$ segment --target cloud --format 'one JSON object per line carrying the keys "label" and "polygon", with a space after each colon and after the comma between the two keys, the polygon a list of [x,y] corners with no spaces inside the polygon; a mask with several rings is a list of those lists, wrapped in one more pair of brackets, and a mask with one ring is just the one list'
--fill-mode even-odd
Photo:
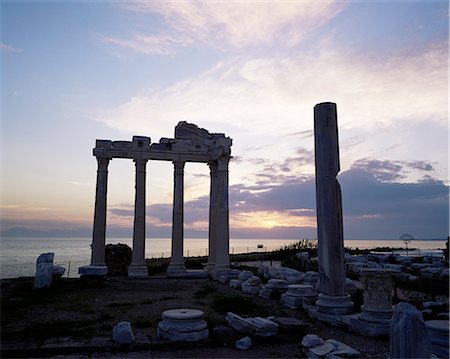
{"label": "cloud", "polygon": [[403,179],[407,177],[408,167],[414,169],[422,171],[433,171],[434,169],[431,163],[424,161],[395,161],[383,160],[385,161],[364,158],[354,162],[351,169],[360,170],[364,170],[369,172],[378,180],[382,182],[395,182]]}
{"label": "cloud", "polygon": [[[376,58],[325,49],[312,53],[295,54],[288,58],[283,57],[247,59],[239,57],[223,62],[197,76],[177,82],[166,88],[150,90],[146,93],[134,96],[124,103],[96,114],[95,118],[111,127],[127,132],[152,134],[152,138],[164,137],[173,132],[173,128],[180,119],[193,122],[213,132],[224,132],[233,138],[233,154],[244,160],[249,157],[271,160],[293,157],[299,145],[312,150],[313,105],[330,99],[338,104],[338,117],[342,147],[341,156],[341,169],[346,170],[363,152],[366,156],[388,160],[418,161],[436,158],[434,168],[440,171],[439,178],[446,177],[446,154],[447,102],[447,47],[430,47],[426,52],[406,57],[394,55]],[[237,166],[235,171],[242,172],[243,166]]]}
{"label": "cloud", "polygon": [[25,50],[19,48],[13,47],[13,46],[1,43],[0,44],[0,48],[1,52],[8,53],[21,53]]}
{"label": "cloud", "polygon": [[150,30],[137,32],[129,39],[119,39],[109,36],[104,36],[103,40],[110,43],[132,49],[144,54],[154,54],[165,55],[173,53],[181,47],[205,45],[223,49],[253,47],[261,45],[293,47],[301,42],[308,36],[326,23],[346,7],[346,2],[334,1],[306,2],[302,1],[284,2],[223,2],[198,1],[166,2],[146,1],[121,4],[120,8],[148,16],[146,22],[153,21],[155,15],[162,19],[165,26],[161,29],[150,28]]}

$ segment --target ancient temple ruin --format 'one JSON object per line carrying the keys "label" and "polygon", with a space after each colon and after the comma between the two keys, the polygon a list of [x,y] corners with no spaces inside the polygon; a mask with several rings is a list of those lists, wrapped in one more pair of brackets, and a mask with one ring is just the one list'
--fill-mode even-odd
{"label": "ancient temple ruin", "polygon": [[132,261],[127,275],[134,277],[147,277],[147,268],[145,264],[146,213],[146,165],[148,160],[159,160],[172,161],[174,165],[174,189],[172,235],[172,254],[170,264],[168,268],[168,275],[176,277],[186,273],[183,256],[183,242],[184,238],[183,223],[184,185],[184,169],[186,162],[197,162],[209,164],[210,171],[209,251],[207,269],[208,273],[229,268],[229,219],[228,196],[228,169],[231,152],[232,139],[220,133],[210,133],[206,130],[182,121],[175,128],[175,138],[161,138],[158,143],[151,143],[150,137],[133,136],[132,141],[97,140],[92,154],[97,158],[98,166],[91,262],[89,266],[80,267],[80,274],[88,276],[94,275],[106,275],[107,271],[105,263],[105,239],[107,204],[108,165],[111,160],[117,158],[132,159],[135,163],[136,170],[135,185],[135,202]]}

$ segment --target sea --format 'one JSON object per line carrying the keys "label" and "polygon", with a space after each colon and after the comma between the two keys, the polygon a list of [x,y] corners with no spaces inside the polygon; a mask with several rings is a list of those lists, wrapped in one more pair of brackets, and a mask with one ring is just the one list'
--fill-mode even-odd
{"label": "sea", "polygon": [[[14,278],[28,276],[34,276],[36,267],[36,259],[42,253],[55,252],[54,265],[63,265],[66,269],[64,277],[78,278],[78,267],[88,265],[90,261],[91,251],[90,246],[92,238],[13,238],[1,237],[0,242],[0,278]],[[371,249],[377,247],[404,248],[395,252],[401,254],[442,256],[442,250],[445,246],[446,240],[412,240],[407,251],[404,241],[398,240],[344,240],[344,246],[348,248]],[[230,254],[270,251],[276,250],[284,246],[298,242],[298,239],[230,239]],[[171,238],[147,238],[145,258],[166,258],[171,256]],[[207,255],[208,239],[202,239],[186,238],[184,242],[184,257],[190,257]],[[105,241],[113,244],[122,243],[132,247],[132,238],[110,238]]]}

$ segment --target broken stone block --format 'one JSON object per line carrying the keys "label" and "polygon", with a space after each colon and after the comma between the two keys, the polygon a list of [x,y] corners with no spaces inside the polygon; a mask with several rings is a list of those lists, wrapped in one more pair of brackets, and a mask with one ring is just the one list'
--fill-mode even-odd
{"label": "broken stone block", "polygon": [[252,341],[250,337],[247,336],[243,338],[237,341],[236,340],[235,346],[237,349],[242,350],[248,350],[252,345]]}
{"label": "broken stone block", "polygon": [[394,359],[401,358],[431,358],[431,345],[427,329],[421,313],[412,305],[403,301],[395,306],[394,314],[390,322],[389,335],[390,333],[390,358]]}
{"label": "broken stone block", "polygon": [[34,283],[34,288],[37,289],[48,288],[51,286],[53,278],[53,265],[54,253],[43,253],[37,258],[36,267],[36,273]]}
{"label": "broken stone block", "polygon": [[254,317],[256,318],[252,318],[252,323],[256,328],[255,334],[256,336],[267,337],[276,335],[278,331],[278,324],[268,319],[259,317]]}
{"label": "broken stone block", "polygon": [[241,289],[242,285],[242,281],[239,279],[231,279],[229,283],[230,288]]}
{"label": "broken stone block", "polygon": [[112,339],[115,343],[120,344],[133,344],[135,340],[134,334],[130,324],[129,322],[124,321],[117,324],[117,325],[113,327],[112,335]]}
{"label": "broken stone block", "polygon": [[346,358],[359,358],[360,356],[360,352],[349,346],[343,343],[333,339],[329,339],[324,342],[332,344],[335,348],[335,349],[331,354],[339,357]]}
{"label": "broken stone block", "polygon": [[231,312],[228,312],[225,318],[228,324],[234,329],[242,333],[247,334],[251,334],[255,332],[256,328],[251,319],[243,318],[238,315]]}
{"label": "broken stone block", "polygon": [[328,343],[325,343],[309,348],[308,354],[308,358],[320,358],[324,357],[335,350],[335,348],[332,344]]}
{"label": "broken stone block", "polygon": [[238,279],[242,281],[243,282],[245,281],[254,275],[253,272],[252,272],[248,270],[245,270],[243,271],[239,274]]}
{"label": "broken stone block", "polygon": [[320,345],[324,343],[323,339],[318,336],[315,334],[308,334],[304,336],[301,343],[305,348],[309,348]]}

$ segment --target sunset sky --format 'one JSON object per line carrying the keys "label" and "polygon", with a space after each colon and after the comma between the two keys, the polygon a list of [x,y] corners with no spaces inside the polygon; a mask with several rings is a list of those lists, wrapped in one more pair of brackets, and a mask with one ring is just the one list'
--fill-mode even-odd
{"label": "sunset sky", "polygon": [[[396,238],[406,232],[421,239],[449,236],[448,107],[449,1],[208,1],[149,1],[145,2],[95,1],[1,1],[1,6],[1,229],[3,235],[63,236],[91,236],[97,163],[91,152],[96,139],[130,140],[134,134],[148,136],[156,143],[162,137],[173,137],[176,124],[183,119],[213,132],[224,133],[233,139],[230,173],[230,225],[232,238],[315,238],[316,232],[313,121],[313,106],[319,102],[337,102],[340,145],[344,230],[345,239]],[[134,162],[116,159],[109,164],[108,213],[108,236],[132,236],[134,203]],[[147,237],[170,237],[171,227],[173,164],[153,161],[147,164]],[[207,237],[209,195],[209,169],[205,164],[187,164],[185,171],[185,237]]]}

